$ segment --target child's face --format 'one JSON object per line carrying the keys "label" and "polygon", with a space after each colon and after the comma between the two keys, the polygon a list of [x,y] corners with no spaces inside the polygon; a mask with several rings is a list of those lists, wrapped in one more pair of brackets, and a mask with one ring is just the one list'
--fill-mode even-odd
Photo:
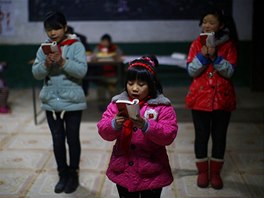
{"label": "child's face", "polygon": [[211,14],[206,15],[203,19],[202,26],[201,24],[202,30],[202,32],[218,32],[223,26],[219,21],[217,17]]}
{"label": "child's face", "polygon": [[64,28],[56,29],[47,29],[45,30],[47,34],[47,36],[53,41],[57,41],[55,42],[59,43],[64,40],[67,29],[65,26]]}
{"label": "child's face", "polygon": [[134,81],[128,81],[126,87],[127,85],[127,88],[128,94],[131,99],[135,99],[136,98],[140,100],[142,100],[146,98],[149,94],[149,88],[147,83],[143,81],[136,80]]}
{"label": "child's face", "polygon": [[104,39],[102,40],[101,41],[101,45],[102,45],[107,48],[111,45],[110,44],[109,40],[105,39]]}

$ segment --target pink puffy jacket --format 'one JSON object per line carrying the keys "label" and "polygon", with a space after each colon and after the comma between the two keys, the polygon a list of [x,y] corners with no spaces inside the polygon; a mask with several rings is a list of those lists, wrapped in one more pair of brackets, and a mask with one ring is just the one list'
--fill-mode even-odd
{"label": "pink puffy jacket", "polygon": [[143,106],[140,111],[141,116],[146,118],[148,121],[148,127],[145,132],[137,128],[133,128],[132,137],[130,147],[129,154],[125,154],[119,146],[121,131],[114,128],[113,124],[113,120],[118,111],[115,101],[120,98],[123,99],[127,97],[126,91],[113,98],[112,102],[108,105],[107,110],[103,113],[102,118],[97,125],[100,136],[107,141],[112,141],[116,140],[106,174],[111,181],[126,188],[132,192],[159,188],[172,184],[173,178],[166,149],[166,146],[171,144],[176,137],[178,128],[175,110],[173,106],[171,106],[170,101],[162,95],[160,95],[155,99],[148,100]]}

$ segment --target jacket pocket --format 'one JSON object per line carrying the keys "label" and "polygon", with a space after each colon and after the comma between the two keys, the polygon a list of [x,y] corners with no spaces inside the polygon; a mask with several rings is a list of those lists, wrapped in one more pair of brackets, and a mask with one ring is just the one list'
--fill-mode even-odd
{"label": "jacket pocket", "polygon": [[147,158],[145,157],[140,157],[138,160],[138,173],[141,175],[147,176],[147,175],[151,176],[159,174],[163,168],[162,161],[159,160],[161,159],[157,159],[157,156],[151,156]]}
{"label": "jacket pocket", "polygon": [[231,84],[230,82],[222,80],[220,85],[218,85],[217,100],[217,105],[220,109],[227,110],[227,111],[234,110],[236,106],[236,97],[234,88]]}
{"label": "jacket pocket", "polygon": [[127,159],[125,153],[121,152],[115,144],[113,147],[113,152],[111,157],[110,162],[109,168],[114,172],[116,173],[120,173],[124,172],[124,171],[126,168],[126,164],[127,160],[125,159]]}
{"label": "jacket pocket", "polygon": [[196,98],[194,93],[193,93],[189,91],[186,96],[185,99],[185,103],[188,108],[194,107],[193,106],[195,102],[195,98]]}
{"label": "jacket pocket", "polygon": [[58,91],[58,96],[62,99],[66,101],[69,101],[77,103],[80,102],[85,102],[85,96],[83,91],[82,88],[81,88],[77,86],[75,87],[71,86],[73,87],[63,88],[59,90]]}
{"label": "jacket pocket", "polygon": [[192,108],[194,105],[197,99],[197,97],[198,91],[199,91],[197,86],[195,86],[194,82],[189,88],[189,90],[185,98],[185,103],[188,108]]}
{"label": "jacket pocket", "polygon": [[48,102],[49,101],[54,98],[55,98],[55,94],[54,90],[49,88],[49,87],[44,86],[41,90],[39,96],[40,100],[44,103]]}

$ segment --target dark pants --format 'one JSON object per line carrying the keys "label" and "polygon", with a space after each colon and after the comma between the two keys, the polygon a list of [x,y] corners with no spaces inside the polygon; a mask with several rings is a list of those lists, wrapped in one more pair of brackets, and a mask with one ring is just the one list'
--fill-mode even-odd
{"label": "dark pants", "polygon": [[194,110],[192,110],[192,114],[195,131],[195,144],[194,142],[195,155],[197,159],[200,159],[208,157],[208,142],[211,134],[212,140],[212,146],[211,157],[214,158],[219,159],[223,159],[224,157],[226,145],[226,136],[229,123],[231,114],[231,112],[217,110],[210,112]]}
{"label": "dark pants", "polygon": [[[52,117],[52,112],[46,111],[47,120],[52,135],[53,145],[53,150],[57,164],[58,170],[62,170],[68,167],[72,169],[79,169],[80,156],[81,152],[80,135],[80,126],[82,114],[82,111],[66,111],[62,119],[60,118],[61,112],[56,112],[56,120]],[[69,151],[69,165],[67,164],[66,141],[67,140]]]}
{"label": "dark pants", "polygon": [[162,189],[162,188],[152,190],[148,190],[136,192],[130,192],[125,188],[121,186],[117,185],[117,189],[119,194],[119,198],[160,198],[161,193]]}

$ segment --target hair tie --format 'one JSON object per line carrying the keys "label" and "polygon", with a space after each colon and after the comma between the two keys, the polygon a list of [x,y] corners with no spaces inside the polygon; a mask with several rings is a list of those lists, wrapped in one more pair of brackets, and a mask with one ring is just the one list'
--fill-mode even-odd
{"label": "hair tie", "polygon": [[128,69],[132,68],[130,67],[140,66],[145,68],[153,75],[155,75],[154,70],[148,65],[144,63],[140,62],[134,62],[136,63],[131,63],[133,64],[129,65]]}
{"label": "hair tie", "polygon": [[153,67],[155,67],[155,63],[148,57],[145,57],[141,59],[148,61]]}

